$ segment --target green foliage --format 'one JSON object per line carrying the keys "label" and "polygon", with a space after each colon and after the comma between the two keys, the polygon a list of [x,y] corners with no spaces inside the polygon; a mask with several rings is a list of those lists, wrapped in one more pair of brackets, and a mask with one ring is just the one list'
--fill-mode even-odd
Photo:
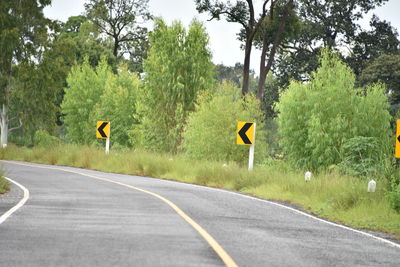
{"label": "green foliage", "polygon": [[151,18],[151,16],[148,10],[148,0],[106,0],[89,0],[85,5],[86,13],[91,22],[95,25],[101,33],[111,39],[112,45],[112,52],[114,57],[122,60],[124,54],[130,54],[130,62],[135,71],[142,72],[142,63],[146,55],[148,47],[148,38],[147,28],[139,26]]}
{"label": "green foliage", "polygon": [[346,61],[358,77],[366,66],[381,55],[386,54],[394,54],[400,51],[399,50],[400,40],[398,40],[398,34],[395,28],[391,26],[390,22],[382,21],[375,15],[373,15],[370,22],[370,26],[371,30],[363,30],[353,37],[353,44],[352,52],[346,59]]}
{"label": "green foliage", "polygon": [[383,54],[371,62],[362,72],[359,78],[359,83],[363,85],[371,84],[372,83],[381,82],[385,84],[390,97],[391,104],[400,104],[400,54],[396,54],[392,55]]}
{"label": "green foliage", "polygon": [[1,194],[5,193],[9,191],[10,186],[9,182],[5,179],[3,175],[1,175],[0,178],[0,194]]}
{"label": "green foliage", "polygon": [[236,135],[237,121],[252,121],[257,122],[256,152],[255,161],[260,163],[264,159],[266,152],[263,128],[263,116],[259,102],[254,95],[248,95],[244,98],[241,97],[240,90],[235,85],[224,82],[213,95],[209,92],[202,94],[199,98],[199,103],[195,112],[190,115],[188,119],[188,123],[183,136],[184,140],[182,147],[189,156],[196,159],[203,159],[228,162],[233,161],[245,164],[248,159],[248,146],[241,146],[236,144]]}
{"label": "green foliage", "polygon": [[298,15],[300,18],[301,30],[283,45],[283,49],[280,52],[277,59],[277,68],[275,73],[279,74],[281,85],[287,86],[292,78],[301,81],[307,80],[312,72],[316,70],[318,66],[318,57],[322,48],[330,48],[339,51],[344,51],[340,48],[345,44],[351,51],[347,61],[358,76],[360,70],[364,67],[365,61],[384,51],[392,50],[393,39],[395,31],[385,22],[380,22],[374,16],[370,24],[373,29],[371,32],[365,31],[360,31],[360,26],[358,23],[363,16],[373,9],[382,5],[389,0],[349,0],[345,1],[325,0],[302,0],[298,2]]}
{"label": "green foliage", "polygon": [[[49,53],[53,53],[53,58],[73,54],[73,59],[80,64],[84,63],[85,58],[88,58],[89,64],[94,67],[98,65],[102,57],[107,57],[109,65],[114,67],[116,64],[116,59],[112,53],[111,45],[110,42],[102,40],[98,28],[85,17],[83,16],[71,16],[66,23],[61,25],[60,33],[57,35],[53,45],[55,51]],[[70,68],[73,64],[69,63],[65,64]]]}
{"label": "green foliage", "polygon": [[384,154],[388,152],[389,128],[390,116],[388,110],[387,98],[381,85],[374,85],[361,90],[354,90],[354,84],[355,80],[354,75],[348,67],[344,65],[336,54],[326,50],[322,53],[320,68],[315,72],[311,81],[307,83],[292,82],[287,91],[282,94],[280,103],[276,106],[279,112],[278,120],[281,139],[281,145],[289,160],[295,165],[301,168],[308,168],[316,170],[324,169],[331,165],[336,165],[343,161],[343,146],[347,140],[358,136],[374,138],[379,144],[380,153]]}
{"label": "green foliage", "polygon": [[68,86],[65,90],[64,100],[61,106],[63,114],[65,114],[64,120],[67,131],[67,139],[73,142],[89,144],[94,142],[95,129],[96,125],[96,121],[93,117],[93,113],[94,109],[105,89],[106,82],[112,74],[111,70],[107,64],[106,58],[102,60],[97,68],[93,69],[89,64],[88,59],[87,58],[83,64],[73,67],[67,79]]}
{"label": "green foliage", "polygon": [[344,141],[342,148],[343,160],[339,165],[342,171],[347,174],[354,176],[366,177],[370,177],[378,174],[379,169],[381,161],[381,145],[376,138],[370,137],[357,136],[357,137],[350,138]]}
{"label": "green foliage", "polygon": [[400,184],[393,184],[392,187],[393,187],[391,191],[387,193],[391,207],[397,212],[400,213]]}
{"label": "green foliage", "polygon": [[129,139],[128,132],[132,126],[132,125],[138,123],[134,117],[136,96],[139,90],[141,83],[137,74],[130,73],[124,65],[120,67],[117,75],[109,75],[105,85],[104,93],[101,95],[100,100],[96,105],[96,109],[94,117],[94,121],[103,120],[111,121],[111,135],[112,145],[129,146]]}
{"label": "green foliage", "polygon": [[35,146],[48,147],[52,147],[60,144],[60,139],[54,136],[52,136],[45,130],[38,130],[35,132],[34,139],[34,144]]}
{"label": "green foliage", "polygon": [[198,92],[212,87],[214,74],[211,59],[211,54],[207,47],[208,43],[208,37],[202,24],[196,21],[192,22],[187,32],[180,22],[175,22],[169,27],[159,18],[150,37],[150,50],[144,64],[145,78],[145,85],[140,92],[137,105],[138,117],[140,124],[134,126],[131,135],[132,143],[150,150],[167,151],[175,151],[180,143],[183,129],[188,114],[194,110],[195,101]]}
{"label": "green foliage", "polygon": [[[30,95],[23,92],[25,89],[33,91],[33,83],[29,83],[28,89],[24,86],[16,85],[19,81],[21,72],[24,72],[26,66],[32,67],[33,63],[40,60],[40,55],[44,48],[48,46],[48,35],[49,21],[43,16],[43,8],[51,3],[49,0],[29,0],[18,2],[7,0],[2,0],[0,6],[0,103],[3,113],[0,118],[1,134],[1,145],[7,145],[8,136],[9,132],[21,127],[23,123],[26,123],[26,114],[29,113],[29,108],[25,109],[19,105],[14,103],[19,101],[15,97],[16,95],[21,96]],[[47,107],[48,101],[42,98],[43,90],[38,90],[37,101]],[[30,108],[35,107],[31,98],[22,99]],[[39,73],[33,73],[35,76]]]}

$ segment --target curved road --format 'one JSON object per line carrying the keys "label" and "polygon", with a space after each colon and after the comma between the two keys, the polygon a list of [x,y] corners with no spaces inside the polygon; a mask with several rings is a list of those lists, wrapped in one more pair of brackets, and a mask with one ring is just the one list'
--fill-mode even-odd
{"label": "curved road", "polygon": [[353,231],[332,225],[269,202],[222,190],[150,178],[106,173],[75,168],[50,166],[30,163],[2,162],[6,176],[23,185],[30,191],[30,197],[25,205],[0,224],[0,266],[224,266],[223,260],[201,234],[158,195],[174,204],[218,242],[238,266],[400,266],[400,247]]}

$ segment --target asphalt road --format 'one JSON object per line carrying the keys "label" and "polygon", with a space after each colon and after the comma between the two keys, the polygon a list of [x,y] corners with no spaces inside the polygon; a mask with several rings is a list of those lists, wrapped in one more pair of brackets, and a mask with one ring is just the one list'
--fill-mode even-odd
{"label": "asphalt road", "polygon": [[[18,210],[0,225],[0,266],[221,266],[225,265],[222,259],[204,238],[170,206],[156,196],[121,185],[69,172],[3,163],[7,176],[26,187],[30,192],[30,197],[24,206]],[[326,223],[265,201],[221,190],[150,178],[105,173],[73,168],[61,167],[68,170],[106,179],[132,186],[158,194],[176,205],[213,237],[239,266],[400,266],[400,248],[362,234]],[[3,196],[0,200],[0,212],[4,212],[5,206],[10,204]],[[37,164],[25,163],[32,166],[47,166]],[[20,190],[13,187],[13,192]]]}

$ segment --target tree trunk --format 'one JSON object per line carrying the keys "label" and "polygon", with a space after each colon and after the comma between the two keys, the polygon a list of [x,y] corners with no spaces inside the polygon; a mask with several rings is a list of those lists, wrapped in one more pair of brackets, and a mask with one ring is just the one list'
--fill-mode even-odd
{"label": "tree trunk", "polygon": [[6,146],[7,148],[8,140],[8,105],[4,103],[2,107],[2,110],[0,114],[0,124],[1,134],[0,139],[1,147],[5,148]]}
{"label": "tree trunk", "polygon": [[260,74],[259,78],[257,94],[257,98],[262,102],[264,97],[264,89],[266,77],[268,72],[266,67],[265,64],[266,56],[269,44],[269,42],[267,42],[267,38],[264,37],[263,40],[263,44],[260,62]]}
{"label": "tree trunk", "polygon": [[247,34],[245,50],[245,54],[243,71],[243,75],[242,94],[243,96],[247,94],[249,91],[249,82],[250,62],[250,58],[252,46],[252,39],[251,39],[249,34]]}
{"label": "tree trunk", "polygon": [[114,38],[114,43],[113,54],[115,57],[116,58],[117,58],[119,46],[119,42],[117,38],[115,36]]}
{"label": "tree trunk", "polygon": [[281,40],[281,37],[285,29],[286,24],[290,9],[293,8],[293,0],[290,0],[287,4],[284,14],[281,19],[278,30],[275,35],[274,41],[270,52],[268,60],[267,65],[265,65],[266,53],[270,44],[267,39],[267,35],[264,35],[263,40],[263,47],[260,62],[260,76],[258,85],[257,96],[260,101],[263,101],[265,84],[266,77],[270,70],[272,66],[277,49]]}

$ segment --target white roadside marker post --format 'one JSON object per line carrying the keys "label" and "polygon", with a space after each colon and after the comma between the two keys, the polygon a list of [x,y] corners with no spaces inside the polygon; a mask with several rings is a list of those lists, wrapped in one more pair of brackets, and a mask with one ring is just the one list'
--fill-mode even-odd
{"label": "white roadside marker post", "polygon": [[307,182],[311,181],[312,173],[309,171],[308,170],[305,174],[305,181]]}
{"label": "white roadside marker post", "polygon": [[[251,171],[253,170],[254,158],[254,153],[255,141],[255,137],[253,143],[253,144],[250,145],[249,152],[249,157],[248,170]],[[254,123],[254,138],[256,134],[256,123]]]}
{"label": "white roadside marker post", "polygon": [[376,182],[374,180],[370,180],[368,184],[368,192],[375,192],[376,188]]}

